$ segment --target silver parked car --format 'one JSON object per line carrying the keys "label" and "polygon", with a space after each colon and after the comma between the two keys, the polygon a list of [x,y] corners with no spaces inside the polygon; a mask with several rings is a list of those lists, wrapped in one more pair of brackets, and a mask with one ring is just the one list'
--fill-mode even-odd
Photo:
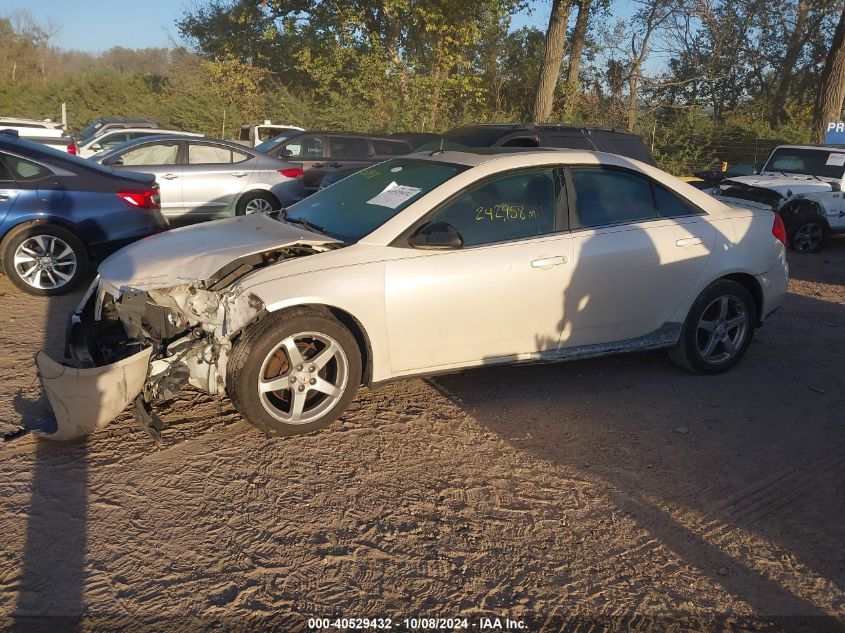
{"label": "silver parked car", "polygon": [[303,172],[301,166],[262,154],[238,144],[219,140],[171,135],[159,135],[126,142],[91,157],[106,166],[118,169],[124,168],[155,175],[160,188],[162,213],[170,220],[206,220],[274,210],[302,199],[306,194],[302,181]]}

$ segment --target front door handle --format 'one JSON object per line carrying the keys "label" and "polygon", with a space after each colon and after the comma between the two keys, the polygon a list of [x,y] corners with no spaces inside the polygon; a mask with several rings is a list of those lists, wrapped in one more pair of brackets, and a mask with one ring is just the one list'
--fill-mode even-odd
{"label": "front door handle", "polygon": [[246,172],[235,172],[231,174],[234,176],[240,178],[248,175],[248,173]]}
{"label": "front door handle", "polygon": [[318,168],[317,169],[324,167],[324,164],[322,163],[315,163],[311,166],[314,168]]}
{"label": "front door handle", "polygon": [[699,245],[703,243],[701,239],[696,237],[691,237],[687,238],[679,239],[676,242],[676,246],[683,247],[697,245]]}
{"label": "front door handle", "polygon": [[333,162],[329,164],[330,167],[335,168],[341,168],[343,165],[341,163],[337,162]]}
{"label": "front door handle", "polygon": [[162,176],[164,179],[171,180],[178,178],[178,175],[170,173],[166,174],[165,174]]}
{"label": "front door handle", "polygon": [[551,256],[549,257],[545,257],[535,260],[531,261],[531,266],[535,268],[540,268],[547,269],[559,265],[567,263],[567,258],[564,256]]}
{"label": "front door handle", "polygon": [[7,201],[10,199],[10,195],[2,193],[0,193],[0,201]]}

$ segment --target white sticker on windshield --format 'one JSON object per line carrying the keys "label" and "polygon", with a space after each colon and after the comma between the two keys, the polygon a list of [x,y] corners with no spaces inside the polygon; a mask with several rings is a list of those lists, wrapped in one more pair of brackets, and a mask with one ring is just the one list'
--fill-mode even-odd
{"label": "white sticker on windshield", "polygon": [[370,204],[387,207],[393,209],[408,201],[418,194],[422,189],[403,185],[398,185],[394,180],[379,194],[367,201]]}
{"label": "white sticker on windshield", "polygon": [[826,161],[826,165],[831,166],[845,166],[845,153],[831,153]]}

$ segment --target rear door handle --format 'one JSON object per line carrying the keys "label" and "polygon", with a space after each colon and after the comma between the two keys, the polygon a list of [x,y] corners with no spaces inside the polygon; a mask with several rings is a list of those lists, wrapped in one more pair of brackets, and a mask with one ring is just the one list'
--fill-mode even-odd
{"label": "rear door handle", "polygon": [[538,259],[531,262],[531,266],[535,268],[549,268],[566,263],[568,259],[564,256],[551,256]]}
{"label": "rear door handle", "polygon": [[178,175],[170,173],[166,174],[165,173],[162,177],[165,179],[170,180],[178,178]]}
{"label": "rear door handle", "polygon": [[315,163],[311,166],[314,168],[318,168],[317,169],[324,167],[324,164],[322,163]]}
{"label": "rear door handle", "polygon": [[329,164],[330,167],[335,168],[341,168],[343,165],[341,163],[337,162],[333,162]]}
{"label": "rear door handle", "polygon": [[234,176],[240,178],[248,175],[248,173],[246,172],[235,172],[231,174]]}
{"label": "rear door handle", "polygon": [[0,193],[0,201],[7,201],[10,199],[10,195],[6,194]]}
{"label": "rear door handle", "polygon": [[703,243],[701,239],[696,237],[691,237],[687,238],[679,239],[676,242],[676,246],[683,247],[688,246],[699,245]]}

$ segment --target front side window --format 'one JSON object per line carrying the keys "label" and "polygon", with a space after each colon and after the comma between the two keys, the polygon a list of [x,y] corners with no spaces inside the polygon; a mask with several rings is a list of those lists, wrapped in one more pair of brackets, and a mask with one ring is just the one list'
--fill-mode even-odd
{"label": "front side window", "polygon": [[369,156],[369,147],[366,139],[350,137],[331,137],[329,141],[331,157],[336,159],[353,158],[364,158]]}
{"label": "front side window", "polygon": [[232,150],[226,147],[212,145],[198,144],[191,143],[188,147],[188,164],[194,165],[201,164],[230,164],[232,161]]}
{"label": "front side window", "polygon": [[395,216],[409,205],[466,169],[466,166],[432,161],[399,158],[375,165],[351,175],[289,207],[285,216],[279,217],[293,223],[302,222],[327,235],[348,243],[357,242]]}
{"label": "front side window", "polygon": [[34,181],[52,175],[51,171],[45,167],[34,162],[12,155],[3,155],[2,159],[5,164],[6,168],[14,180],[21,181]]}
{"label": "front side window", "polygon": [[573,220],[573,228],[589,228],[654,219],[657,215],[650,181],[644,177],[622,171],[600,167],[577,167],[569,170],[574,188],[576,216]]}
{"label": "front side window", "polygon": [[323,145],[321,137],[314,137],[306,136],[297,138],[292,140],[284,146],[280,154],[281,157],[307,160],[310,159],[318,159],[323,157]]}
{"label": "front side window", "polygon": [[429,218],[429,222],[444,222],[454,226],[461,235],[465,246],[470,246],[539,236],[556,231],[556,181],[553,168],[519,172],[497,177],[482,184],[474,186],[440,208]]}
{"label": "front side window", "polygon": [[152,165],[175,165],[178,151],[178,142],[167,142],[147,145],[127,151],[122,156],[124,166],[137,165],[151,166]]}

